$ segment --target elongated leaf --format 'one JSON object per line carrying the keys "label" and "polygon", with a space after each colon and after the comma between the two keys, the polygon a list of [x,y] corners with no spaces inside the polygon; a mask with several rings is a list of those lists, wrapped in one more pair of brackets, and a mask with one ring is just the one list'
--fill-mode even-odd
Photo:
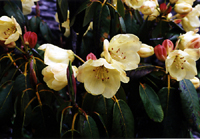
{"label": "elongated leaf", "polygon": [[94,96],[88,93],[86,93],[83,98],[82,107],[83,110],[84,108],[84,111],[89,112],[93,111],[96,101],[98,96]]}
{"label": "elongated leaf", "polygon": [[200,132],[200,110],[198,96],[196,90],[190,80],[186,79],[179,81],[179,86],[181,90],[181,93],[180,93],[182,108],[183,112],[189,123],[191,125]]}
{"label": "elongated leaf", "polygon": [[13,82],[11,81],[7,81],[7,82],[0,86],[0,121],[3,125],[3,123],[9,121],[11,117],[12,116],[14,111],[12,103],[12,94]]}
{"label": "elongated leaf", "polygon": [[99,138],[99,134],[97,126],[95,122],[92,117],[91,118],[88,114],[86,117],[86,121],[84,121],[83,128],[83,134],[82,132],[83,137],[90,138]]}
{"label": "elongated leaf", "polygon": [[92,2],[91,4],[87,4],[91,6],[87,7],[85,14],[83,23],[83,27],[87,25],[89,22],[90,24],[91,19],[92,19],[96,9],[97,5],[101,5],[100,4],[99,2]]}
{"label": "elongated leaf", "polygon": [[121,31],[122,33],[126,33],[126,26],[123,18],[121,17],[119,17],[120,27],[121,25]]}
{"label": "elongated leaf", "polygon": [[76,130],[75,129],[73,130],[69,130],[64,133],[62,137],[63,138],[72,138],[70,139],[77,138],[81,138],[81,134]]}
{"label": "elongated leaf", "polygon": [[121,0],[117,0],[117,11],[119,12],[120,16],[122,16],[124,19],[125,13],[124,6]]}
{"label": "elongated leaf", "polygon": [[28,30],[34,32],[36,32],[36,34],[39,30],[41,20],[40,17],[36,16],[33,16],[29,21],[29,23]]}
{"label": "elongated leaf", "polygon": [[46,22],[42,21],[44,22],[40,22],[40,31],[43,37],[47,42],[52,43],[53,41],[53,39],[51,31],[49,27]]}
{"label": "elongated leaf", "polygon": [[139,90],[140,96],[144,105],[144,107],[149,117],[156,122],[162,122],[163,118],[164,118],[164,114],[162,109],[160,101],[156,93],[155,92],[149,85],[145,84],[141,84],[139,87]]}
{"label": "elongated leaf", "polygon": [[68,14],[68,1],[66,0],[57,0],[56,3],[58,13],[58,17],[61,24],[62,23],[67,20],[68,16],[67,18]]}
{"label": "elongated leaf", "polygon": [[21,10],[17,5],[17,4],[10,0],[6,0],[4,3],[4,7],[3,8],[6,14],[11,17],[12,15],[16,20],[20,25],[22,29],[22,27],[23,27],[25,23],[25,19],[23,14]]}
{"label": "elongated leaf", "polygon": [[123,100],[119,100],[115,102],[113,110],[113,118],[112,129],[112,133],[113,137],[122,138],[122,137],[125,138],[133,138],[134,136],[134,118],[132,113],[129,107],[126,102],[123,101]]}

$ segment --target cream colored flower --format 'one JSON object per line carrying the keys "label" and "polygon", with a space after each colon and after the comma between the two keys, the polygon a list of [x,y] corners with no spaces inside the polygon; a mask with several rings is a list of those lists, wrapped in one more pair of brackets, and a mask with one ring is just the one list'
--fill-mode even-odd
{"label": "cream colored flower", "polygon": [[156,6],[157,6],[155,1],[145,1],[141,7],[140,6],[140,11],[145,15],[149,15],[153,13],[156,8]]}
{"label": "cream colored flower", "polygon": [[200,14],[200,6],[199,4],[197,5],[193,8],[191,12],[190,12],[183,18],[181,23],[183,27],[186,32],[190,31],[194,31],[195,29],[200,27],[200,22],[199,18]]}
{"label": "cream colored flower", "polygon": [[166,69],[166,73],[170,72],[169,73],[170,75],[178,81],[179,81],[185,78],[186,79],[190,79],[194,78],[197,73],[196,64],[196,62],[194,62],[198,59],[196,59],[189,54],[188,52],[180,50],[175,50],[170,53],[165,61]]}
{"label": "cream colored flower", "polygon": [[195,49],[196,48],[200,48],[200,35],[197,33],[193,31],[190,31],[184,34],[179,36],[180,40],[179,45],[178,43],[178,48],[182,50],[186,49],[187,48]]}
{"label": "cream colored flower", "polygon": [[177,2],[179,0],[170,0],[170,3],[173,4]]}
{"label": "cream colored flower", "polygon": [[184,2],[191,5],[192,6],[194,1],[196,0],[178,0],[177,3],[181,3]]}
{"label": "cream colored flower", "polygon": [[[44,77],[43,78],[43,79],[46,83],[48,87],[56,91],[58,91],[62,89],[68,84],[67,77],[67,72],[66,74],[67,70],[68,64],[59,63],[55,63],[50,65],[49,65],[42,70],[42,73]],[[76,77],[78,72],[78,69],[74,66],[72,66],[73,74],[74,72],[74,77]]]}
{"label": "cream colored flower", "polygon": [[138,52],[139,56],[142,58],[146,58],[153,55],[154,53],[154,48],[153,47],[146,44],[142,44],[142,45],[139,51]]}
{"label": "cream colored flower", "polygon": [[144,15],[143,17],[146,21],[147,16],[148,17],[148,21],[152,21],[156,19],[160,14],[160,8],[156,8],[158,9],[155,9],[153,13],[149,15]]}
{"label": "cream colored flower", "polygon": [[179,14],[186,14],[192,11],[192,5],[189,4],[185,2],[179,2],[181,3],[177,2],[174,7],[174,11]]}
{"label": "cream colored flower", "polygon": [[40,1],[38,0],[21,0],[22,4],[22,8],[24,8],[22,10],[24,15],[30,14],[32,11],[32,6],[34,6],[34,2]]}
{"label": "cream colored flower", "polygon": [[125,71],[135,69],[137,68],[140,61],[140,57],[138,53],[137,53],[139,50],[142,44],[139,40],[140,39],[136,36],[132,34],[119,34],[115,36],[110,40],[110,44],[108,41],[109,40],[104,40],[104,51],[102,54],[106,59],[107,61],[112,63],[115,62],[115,63],[117,62],[120,67]]}
{"label": "cream colored flower", "polygon": [[[64,36],[67,37],[70,35],[70,24],[69,15],[70,13],[68,9],[68,16],[66,17],[68,17],[66,21],[61,24],[61,26],[65,28],[65,31]],[[55,17],[56,22],[60,23],[59,22],[58,15],[56,12]]]}
{"label": "cream colored flower", "polygon": [[87,61],[82,65],[78,67],[79,72],[77,76],[77,80],[80,82],[84,83],[84,86],[87,92],[92,94],[93,95],[98,95],[102,94],[105,98],[109,98],[113,97],[116,93],[120,86],[120,73],[117,69],[107,62],[104,58],[99,58],[101,59],[93,60],[90,59]]}
{"label": "cream colored flower", "polygon": [[129,6],[134,9],[139,9],[143,4],[146,0],[125,0],[125,3]]}
{"label": "cream colored flower", "polygon": [[198,78],[196,77],[192,78],[194,79],[190,79],[190,80],[193,84],[196,90],[200,85],[200,82]]}
{"label": "cream colored flower", "polygon": [[54,45],[50,44],[44,44],[42,45],[37,49],[45,51],[44,56],[44,63],[47,65],[51,65],[55,63],[60,63],[67,64],[69,63],[69,59],[72,63],[74,59],[74,54],[72,50],[66,50]]}
{"label": "cream colored flower", "polygon": [[13,16],[10,18],[7,16],[1,16],[0,19],[0,39],[1,41],[5,41],[4,44],[9,44],[9,43],[17,41],[19,37],[22,33],[20,25],[18,24]]}

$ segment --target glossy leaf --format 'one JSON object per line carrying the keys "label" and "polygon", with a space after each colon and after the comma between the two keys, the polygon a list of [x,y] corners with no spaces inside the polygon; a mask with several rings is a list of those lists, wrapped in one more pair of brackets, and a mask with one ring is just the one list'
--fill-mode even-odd
{"label": "glossy leaf", "polygon": [[164,118],[164,114],[162,109],[160,101],[156,93],[155,92],[149,85],[145,84],[141,84],[139,87],[139,91],[140,95],[142,101],[147,114],[148,114],[149,118],[156,122],[162,122],[163,118]]}
{"label": "glossy leaf", "polygon": [[46,22],[42,21],[44,22],[40,22],[40,31],[42,36],[47,42],[52,43],[53,42],[53,38],[50,30],[49,27]]}
{"label": "glossy leaf", "polygon": [[124,19],[125,13],[124,6],[121,0],[117,0],[117,11],[119,12],[120,16],[122,16]]}
{"label": "glossy leaf", "polygon": [[113,112],[113,116],[112,131],[112,135],[113,137],[122,138],[133,138],[134,136],[134,118],[132,112],[127,104],[127,103],[122,100],[117,100],[114,105]]}
{"label": "glossy leaf", "polygon": [[196,90],[190,80],[186,79],[184,79],[179,82],[179,86],[181,90],[181,91],[180,95],[181,99],[182,108],[184,115],[186,118],[189,124],[191,125],[200,132],[200,110],[198,96]]}
{"label": "glossy leaf", "polygon": [[29,26],[28,27],[29,31],[36,32],[36,34],[39,30],[41,20],[40,17],[36,16],[33,16],[29,21]]}
{"label": "glossy leaf", "polygon": [[83,131],[82,136],[86,138],[99,138],[99,135],[98,128],[93,118],[88,115],[86,115],[86,121],[84,121],[83,127]]}
{"label": "glossy leaf", "polygon": [[120,27],[121,25],[121,31],[122,33],[126,33],[126,26],[123,18],[121,17],[119,17]]}
{"label": "glossy leaf", "polygon": [[12,16],[14,17],[21,27],[23,30],[23,27],[25,23],[25,19],[23,14],[21,10],[17,5],[17,4],[10,0],[8,0],[4,2],[4,6],[3,8],[6,14],[11,17]]}

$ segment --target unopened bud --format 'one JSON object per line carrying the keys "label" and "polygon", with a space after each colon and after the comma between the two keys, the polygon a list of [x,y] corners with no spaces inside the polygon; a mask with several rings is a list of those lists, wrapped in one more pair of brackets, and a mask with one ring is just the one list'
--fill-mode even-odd
{"label": "unopened bud", "polygon": [[162,3],[162,5],[161,3],[159,7],[162,14],[166,15],[171,12],[172,8],[170,5],[169,7],[165,4],[167,3]]}
{"label": "unopened bud", "polygon": [[154,1],[145,1],[141,7],[140,6],[140,11],[145,15],[149,15],[153,13],[156,8],[156,2]]}
{"label": "unopened bud", "polygon": [[153,55],[154,53],[154,48],[151,46],[144,44],[142,44],[140,50],[138,51],[138,55],[139,54],[141,58],[145,58]]}
{"label": "unopened bud", "polygon": [[196,89],[200,86],[200,82],[198,78],[196,77],[192,78],[194,79],[190,79],[190,80],[193,84]]}
{"label": "unopened bud", "polygon": [[30,48],[34,48],[37,42],[37,34],[34,32],[29,31],[25,33],[23,37],[24,41],[25,44],[29,45]]}
{"label": "unopened bud", "polygon": [[159,44],[160,45],[155,46],[154,51],[155,54],[158,59],[159,60],[164,62],[167,57],[167,52],[165,47]]}
{"label": "unopened bud", "polygon": [[31,57],[30,64],[30,74],[31,82],[32,82],[34,86],[37,85],[37,79],[35,69],[35,61],[34,56],[32,59]]}
{"label": "unopened bud", "polygon": [[177,2],[179,0],[170,0],[170,3],[173,4]]}
{"label": "unopened bud", "polygon": [[86,60],[93,59],[91,60],[96,60],[97,59],[95,55],[92,53],[91,53],[87,55]]}
{"label": "unopened bud", "polygon": [[178,24],[183,20],[181,19],[176,19],[175,18],[174,23]]}
{"label": "unopened bud", "polygon": [[183,2],[179,3],[176,3],[174,9],[175,12],[181,14],[186,14],[192,11],[192,6],[190,4]]}
{"label": "unopened bud", "polygon": [[174,45],[172,41],[168,39],[165,39],[162,44],[162,47],[163,45],[166,49],[168,55],[174,48]]}

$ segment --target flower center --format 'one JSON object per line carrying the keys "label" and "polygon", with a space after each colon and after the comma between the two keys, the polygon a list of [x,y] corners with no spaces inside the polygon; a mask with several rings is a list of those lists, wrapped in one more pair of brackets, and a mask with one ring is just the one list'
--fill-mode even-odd
{"label": "flower center", "polygon": [[93,70],[93,72],[96,72],[95,78],[99,79],[103,81],[105,81],[109,79],[108,72],[109,74],[109,70],[103,66],[99,66],[101,67],[95,67]]}
{"label": "flower center", "polygon": [[11,26],[11,27],[6,29],[6,30],[3,31],[3,35],[4,37],[3,38],[7,39],[10,35],[16,32],[16,30],[15,26]]}
{"label": "flower center", "polygon": [[182,57],[178,55],[177,55],[175,59],[174,58],[174,63],[177,69],[184,69],[183,64],[185,63],[183,62],[187,62],[186,61],[182,55]]}

